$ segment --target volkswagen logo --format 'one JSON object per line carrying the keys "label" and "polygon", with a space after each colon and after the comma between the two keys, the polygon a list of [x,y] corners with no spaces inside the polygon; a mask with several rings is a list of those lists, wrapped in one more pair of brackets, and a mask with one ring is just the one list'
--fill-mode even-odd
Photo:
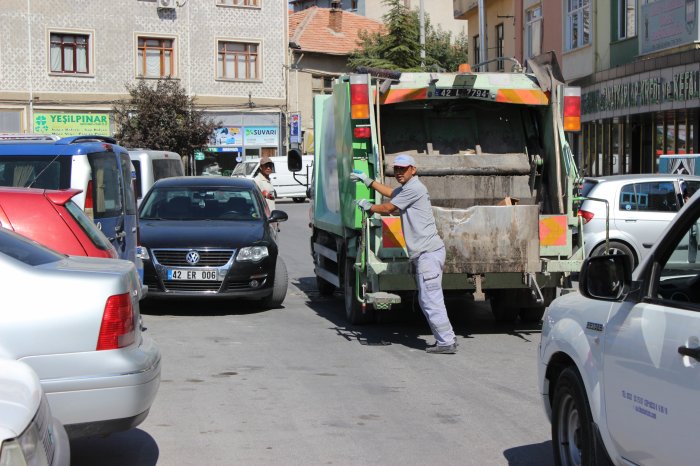
{"label": "volkswagen logo", "polygon": [[196,251],[195,250],[191,250],[187,253],[186,257],[186,261],[191,265],[195,265],[199,262],[200,258],[200,254]]}

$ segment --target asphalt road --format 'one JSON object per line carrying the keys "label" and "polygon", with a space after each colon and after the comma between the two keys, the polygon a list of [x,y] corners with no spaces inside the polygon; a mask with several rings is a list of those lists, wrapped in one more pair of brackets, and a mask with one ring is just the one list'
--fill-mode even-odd
{"label": "asphalt road", "polygon": [[291,219],[282,226],[280,245],[291,278],[284,309],[262,311],[243,301],[175,301],[147,302],[141,307],[148,333],[157,340],[163,354],[162,379],[159,392],[148,418],[136,429],[107,437],[94,437],[72,441],[72,465],[137,466],[166,465],[368,465],[552,465],[550,428],[539,399],[536,376],[536,352],[540,337],[539,326],[498,326],[492,319],[488,305],[461,297],[450,299],[447,306],[460,343],[457,355],[429,355],[423,349],[434,341],[424,318],[417,312],[400,321],[358,327],[345,324],[341,296],[322,298],[316,290],[308,243],[308,205],[281,201],[277,208],[287,211]]}

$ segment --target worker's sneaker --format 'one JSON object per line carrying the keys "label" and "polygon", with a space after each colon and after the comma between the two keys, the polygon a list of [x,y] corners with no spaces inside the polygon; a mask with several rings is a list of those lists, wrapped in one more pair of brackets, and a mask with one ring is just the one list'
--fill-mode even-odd
{"label": "worker's sneaker", "polygon": [[457,346],[456,342],[450,345],[434,345],[436,346],[426,348],[426,353],[439,354],[455,354],[457,351]]}

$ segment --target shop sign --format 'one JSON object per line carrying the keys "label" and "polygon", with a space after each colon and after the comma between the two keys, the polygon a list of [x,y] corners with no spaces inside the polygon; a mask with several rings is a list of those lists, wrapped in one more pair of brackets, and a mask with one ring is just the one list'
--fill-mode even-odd
{"label": "shop sign", "polygon": [[296,112],[290,115],[290,142],[293,143],[297,143],[297,144],[301,142],[300,128],[301,122],[300,117],[300,113]]}
{"label": "shop sign", "polygon": [[640,40],[640,50],[642,54],[649,53],[698,41],[698,20],[697,0],[656,0],[641,5]]}
{"label": "shop sign", "polygon": [[661,77],[657,77],[613,85],[587,92],[582,95],[581,106],[581,111],[583,115],[606,111],[611,111],[658,104],[671,101],[685,101],[700,98],[700,71],[695,70],[675,74],[671,80],[665,80]]}
{"label": "shop sign", "polygon": [[242,127],[233,127],[229,126],[227,127],[220,127],[215,129],[210,139],[210,145],[215,146],[243,146]]}
{"label": "shop sign", "polygon": [[278,128],[273,126],[248,126],[244,128],[244,146],[278,146],[279,136]]}
{"label": "shop sign", "polygon": [[203,152],[199,151],[195,151],[194,154],[194,158],[196,161],[200,161],[205,160],[205,155]]}
{"label": "shop sign", "polygon": [[111,136],[110,125],[110,115],[101,113],[34,113],[33,129],[35,133],[52,134],[64,137],[84,135],[90,135]]}

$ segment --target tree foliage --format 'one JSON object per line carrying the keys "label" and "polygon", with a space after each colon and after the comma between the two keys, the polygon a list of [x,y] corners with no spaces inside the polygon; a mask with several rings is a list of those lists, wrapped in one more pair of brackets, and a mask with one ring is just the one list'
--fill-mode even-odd
{"label": "tree foliage", "polygon": [[[382,0],[390,8],[383,18],[385,33],[373,33],[361,32],[359,38],[359,48],[351,54],[348,63],[351,68],[362,66],[404,71],[421,71],[420,44],[420,23],[418,10],[409,10],[404,4],[403,0]],[[426,13],[425,18],[425,49],[426,53],[425,70],[441,69],[455,72],[460,63],[468,63],[468,45],[466,35],[461,34],[453,40],[451,33],[433,28]]]}
{"label": "tree foliage", "polygon": [[163,79],[152,85],[144,81],[126,87],[130,95],[130,100],[117,101],[113,108],[116,127],[116,138],[124,147],[139,147],[157,150],[167,150],[176,152],[183,156],[188,156],[205,147],[215,127],[220,126],[195,107],[195,98],[188,96],[177,80]]}

